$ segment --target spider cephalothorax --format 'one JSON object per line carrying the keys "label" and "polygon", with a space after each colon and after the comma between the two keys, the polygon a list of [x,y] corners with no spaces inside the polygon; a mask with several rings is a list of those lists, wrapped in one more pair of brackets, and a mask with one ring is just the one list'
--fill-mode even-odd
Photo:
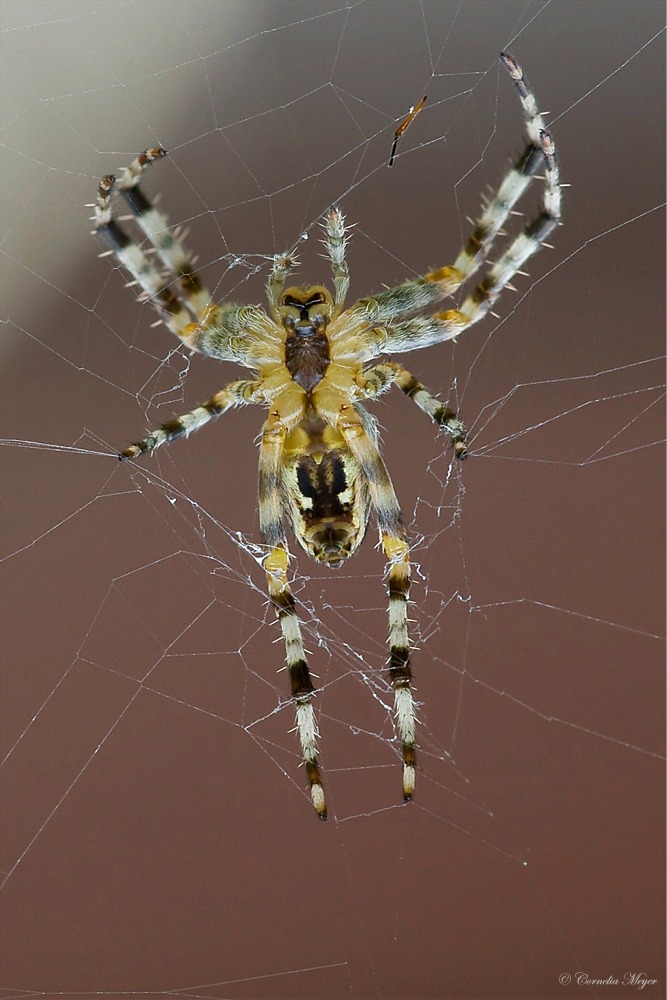
{"label": "spider cephalothorax", "polygon": [[[193,430],[235,406],[258,402],[269,409],[261,435],[259,467],[259,515],[269,593],[282,628],[301,747],[313,803],[320,818],[326,818],[326,805],[317,756],[318,731],[312,704],[313,688],[288,575],[288,552],[283,520],[287,519],[298,542],[313,559],[337,568],[360,546],[373,510],[388,564],[390,679],[394,689],[396,725],[402,748],[404,800],[412,798],[416,764],[414,703],[412,698],[407,609],[410,581],[408,544],[396,495],[379,450],[375,421],[362,406],[395,384],[451,437],[456,458],[466,456],[465,430],[456,413],[432,394],[398,362],[377,360],[379,356],[424,348],[454,338],[483,317],[560,220],[561,193],[553,143],[519,66],[506,53],[501,55],[522,102],[529,144],[489,201],[453,266],[442,267],[344,307],[349,281],[345,252],[347,242],[345,220],[340,208],[332,208],[323,219],[324,242],[333,273],[333,294],[323,286],[283,287],[297,260],[290,253],[275,256],[267,284],[268,313],[257,306],[214,303],[198,277],[186,249],[138,186],[142,172],[152,161],[165,155],[163,147],[148,149],[123,171],[118,184],[139,224],[171,276],[164,278],[137,244],[130,239],[111,215],[111,197],[116,181],[109,175],[100,182],[95,209],[95,227],[153,304],[169,329],[190,349],[224,361],[236,362],[255,373],[253,378],[230,383],[203,404],[161,426],[122,452],[120,459],[133,459]],[[536,218],[514,238],[459,307],[442,312],[423,312],[458,290],[478,270],[520,197],[540,170],[545,182],[543,201]]]}
{"label": "spider cephalothorax", "polygon": [[278,311],[286,332],[284,347],[286,366],[292,379],[307,392],[312,391],[325,375],[331,360],[328,337],[326,331],[333,309],[333,300],[328,290],[321,286],[311,286],[300,288],[289,288],[283,293]]}

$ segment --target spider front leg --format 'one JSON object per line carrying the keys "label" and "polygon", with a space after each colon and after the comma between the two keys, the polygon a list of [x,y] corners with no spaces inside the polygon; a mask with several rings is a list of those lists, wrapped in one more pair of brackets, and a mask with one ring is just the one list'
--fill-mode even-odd
{"label": "spider front leg", "polygon": [[118,184],[120,190],[141,228],[153,245],[164,264],[177,278],[184,295],[186,303],[196,317],[200,319],[210,301],[210,294],[204,286],[194,268],[194,262],[179,238],[179,231],[170,229],[167,217],[156,209],[140,188],[140,180],[144,170],[156,160],[166,156],[167,152],[161,145],[147,149],[134,159],[130,165],[121,171]]}
{"label": "spider front leg", "polygon": [[[239,306],[230,303],[219,306],[209,302],[209,293],[201,284],[193,268],[193,263],[177,236],[167,230],[168,222],[165,216],[155,210],[138,186],[139,179],[146,166],[166,153],[160,146],[143,152],[122,174],[119,185],[135,215],[137,222],[152,242],[159,256],[173,273],[173,278],[161,275],[154,263],[113,217],[112,200],[117,178],[106,175],[99,184],[93,217],[96,232],[102,237],[119,262],[133,277],[129,285],[139,285],[143,291],[143,297],[155,307],[166,326],[189,348],[218,358],[246,364],[251,347],[246,335],[250,331],[261,336],[267,329],[268,319],[263,311],[257,307]],[[180,287],[183,299],[173,292],[172,283]],[[257,367],[251,363],[246,367]]]}
{"label": "spider front leg", "polygon": [[296,612],[296,603],[287,579],[288,561],[287,545],[282,523],[282,510],[280,492],[280,478],[283,451],[287,427],[277,410],[272,410],[264,426],[260,450],[259,477],[259,514],[262,539],[269,549],[264,564],[270,597],[279,621],[285,646],[286,663],[290,678],[292,697],[296,705],[296,725],[309,784],[312,803],[320,819],[325,820],[327,816],[326,803],[317,756],[319,733],[312,703],[314,688],[308,666],[299,622]]}
{"label": "spider front leg", "polygon": [[456,458],[463,460],[468,456],[465,428],[457,413],[432,394],[419,382],[415,376],[397,362],[385,362],[364,371],[360,380],[365,396],[376,396],[387,390],[394,382],[428,416],[440,427],[446,430],[450,434]]}
{"label": "spider front leg", "polygon": [[116,182],[115,176],[107,175],[100,182],[94,209],[95,230],[105,241],[118,260],[132,276],[133,280],[130,284],[139,285],[148,299],[154,306],[169,329],[187,344],[192,330],[191,316],[187,308],[177,297],[149,259],[135,242],[129,237],[112,216],[111,198]]}

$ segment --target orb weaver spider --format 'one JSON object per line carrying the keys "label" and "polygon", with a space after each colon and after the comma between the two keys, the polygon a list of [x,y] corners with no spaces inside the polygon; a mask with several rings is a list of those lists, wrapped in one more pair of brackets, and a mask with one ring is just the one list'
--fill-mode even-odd
{"label": "orb weaver spider", "polygon": [[[231,382],[202,404],[156,429],[121,452],[120,459],[134,459],[194,430],[236,406],[257,403],[269,409],[261,434],[259,465],[259,516],[269,594],[281,626],[301,749],[315,812],[324,820],[328,814],[317,755],[319,734],[312,703],[314,690],[288,576],[289,557],[283,517],[308,555],[329,567],[339,567],[359,548],[373,511],[388,565],[390,676],[394,692],[396,725],[402,749],[404,801],[413,798],[416,768],[416,720],[412,691],[407,609],[410,584],[409,548],[397,498],[378,446],[376,422],[361,405],[396,385],[436,424],[450,434],[456,459],[466,457],[466,430],[455,412],[431,393],[398,361],[376,361],[382,355],[418,350],[455,338],[487,314],[501,293],[561,221],[561,189],[554,145],[520,67],[509,54],[499,56],[513,80],[522,105],[528,139],[526,148],[487,203],[468,240],[454,262],[344,307],[349,281],[345,252],[348,239],[344,213],[336,206],[323,218],[324,244],[332,268],[333,293],[323,285],[285,286],[287,276],[299,262],[292,252],[275,255],[267,283],[268,312],[256,305],[216,304],[195,271],[193,260],[163,214],[156,210],[138,185],[145,168],[167,154],[161,145],[145,150],[116,179],[109,175],[101,180],[94,209],[95,228],[170,329],[188,349],[224,361],[236,362],[255,373],[253,378]],[[517,202],[540,171],[544,180],[542,204],[535,218],[513,239],[458,308],[424,315],[423,311],[454,293],[477,272]],[[168,273],[163,275],[113,218],[111,200],[117,187]]]}

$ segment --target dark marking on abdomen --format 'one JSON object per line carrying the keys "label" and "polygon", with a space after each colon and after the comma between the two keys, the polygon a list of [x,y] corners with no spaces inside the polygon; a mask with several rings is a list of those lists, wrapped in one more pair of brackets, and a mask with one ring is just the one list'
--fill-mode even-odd
{"label": "dark marking on abdomen", "polygon": [[299,458],[296,469],[298,486],[302,495],[311,501],[312,505],[310,509],[303,508],[302,512],[307,521],[311,523],[324,518],[348,518],[351,504],[341,501],[340,494],[349,488],[344,464],[339,454],[334,449],[323,453],[321,460],[317,462],[310,456],[304,455]]}

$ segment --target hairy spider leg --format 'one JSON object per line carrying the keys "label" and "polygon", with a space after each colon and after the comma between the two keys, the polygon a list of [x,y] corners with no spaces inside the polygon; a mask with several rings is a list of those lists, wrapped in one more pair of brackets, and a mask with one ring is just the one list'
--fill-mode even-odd
{"label": "hairy spider leg", "polygon": [[410,658],[407,607],[410,589],[410,572],[409,551],[399,505],[388,471],[376,445],[366,428],[360,412],[340,394],[331,390],[324,390],[318,397],[318,410],[343,436],[347,445],[364,472],[372,504],[375,510],[385,556],[388,561],[387,582],[389,597],[389,674],[394,690],[396,722],[402,749],[403,767],[403,797],[407,802],[414,794],[416,762],[415,729],[416,725],[415,710],[411,687],[412,673]]}
{"label": "hairy spider leg", "polygon": [[427,390],[412,373],[397,362],[384,362],[362,372],[362,384],[365,395],[374,397],[388,390],[394,383],[432,420],[440,427],[448,431],[451,437],[456,457],[460,459],[467,457],[466,442],[466,430],[456,412]]}
{"label": "hairy spider leg", "polygon": [[196,319],[201,319],[211,300],[210,292],[204,287],[194,268],[194,262],[178,237],[178,230],[170,229],[168,218],[163,213],[159,212],[144,194],[139,184],[143,171],[155,161],[167,155],[167,151],[161,146],[147,149],[134,159],[130,165],[122,170],[118,179],[118,187],[134,215],[138,224],[155,248],[160,258],[172,274],[176,276],[186,303]]}
{"label": "hairy spider leg", "polygon": [[201,285],[186,251],[175,235],[167,230],[168,219],[154,209],[138,187],[139,177],[146,166],[167,153],[160,147],[154,147],[139,155],[123,173],[123,192],[135,215],[138,223],[154,245],[158,254],[169,269],[175,271],[185,302],[173,292],[169,275],[163,277],[141,247],[129,237],[112,215],[112,196],[117,181],[113,175],[106,175],[99,184],[93,218],[95,229],[135,280],[129,284],[138,284],[143,290],[145,297],[157,310],[164,323],[189,349],[254,367],[251,348],[242,341],[248,328],[265,335],[269,341],[277,339],[268,331],[268,319],[263,310],[255,307],[230,303],[219,306],[209,302],[209,293]]}
{"label": "hairy spider leg", "polygon": [[110,247],[119,261],[130,273],[135,281],[143,290],[147,298],[156,309],[169,329],[187,344],[192,334],[191,315],[159,273],[153,264],[136,243],[129,237],[112,216],[111,196],[116,182],[114,175],[106,175],[99,184],[93,217],[95,229]]}
{"label": "hairy spider leg", "polygon": [[[561,189],[553,139],[546,129],[534,95],[530,89],[519,65],[504,52],[500,58],[510,74],[521,100],[528,142],[517,162],[504,177],[497,191],[488,201],[471,234],[452,267],[444,267],[430,272],[421,278],[410,280],[357,303],[352,308],[365,307],[369,314],[369,325],[383,327],[384,338],[378,340],[375,329],[372,336],[379,347],[378,352],[396,353],[425,347],[457,336],[488,313],[500,294],[531,256],[541,249],[549,235],[561,220]],[[543,167],[545,185],[542,203],[539,213],[514,240],[460,307],[430,316],[402,320],[405,315],[423,308],[454,292],[478,270],[520,198]]]}
{"label": "hairy spider leg", "polygon": [[342,310],[349,287],[350,280],[348,267],[346,259],[346,248],[349,241],[346,233],[349,228],[345,224],[345,217],[343,213],[338,207],[334,207],[325,215],[322,225],[324,232],[324,238],[323,243],[331,262],[333,280],[334,284],[334,309],[332,313],[332,319],[338,316]]}
{"label": "hairy spider leg", "polygon": [[159,447],[183,436],[187,436],[214,418],[237,406],[264,401],[257,398],[263,385],[260,381],[240,380],[231,383],[220,390],[210,399],[187,413],[171,419],[150,432],[145,438],[134,443],[120,453],[119,460],[135,459],[147,452],[152,453]]}
{"label": "hairy spider leg", "polygon": [[320,819],[327,819],[326,801],[317,757],[319,732],[312,702],[314,687],[309,670],[293,594],[289,586],[287,575],[289,557],[282,521],[282,508],[280,492],[280,477],[285,440],[288,430],[288,423],[281,415],[278,403],[265,422],[262,434],[259,464],[259,515],[262,540],[269,550],[264,562],[270,598],[278,617],[284,642],[287,668],[289,672],[292,697],[296,705],[296,725],[309,784],[312,803]]}
{"label": "hairy spider leg", "polygon": [[459,309],[451,310],[436,315],[436,319],[459,324],[460,333],[485,316],[490,310],[503,290],[511,286],[510,282],[529,258],[541,249],[550,233],[561,223],[561,190],[553,140],[548,132],[542,131],[540,139],[540,150],[545,168],[546,184],[541,208],[536,217],[511,243],[507,249],[492,266],[483,279],[465,300]]}

